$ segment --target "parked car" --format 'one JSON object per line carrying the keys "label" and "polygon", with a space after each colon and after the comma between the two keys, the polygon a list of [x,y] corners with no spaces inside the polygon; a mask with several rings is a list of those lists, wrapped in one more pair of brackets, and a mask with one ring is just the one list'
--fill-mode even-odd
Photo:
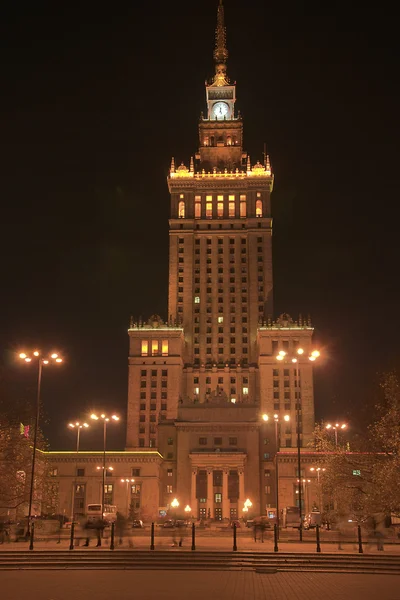
{"label": "parked car", "polygon": [[144,527],[143,522],[142,520],[136,519],[132,521],[132,528],[142,528]]}

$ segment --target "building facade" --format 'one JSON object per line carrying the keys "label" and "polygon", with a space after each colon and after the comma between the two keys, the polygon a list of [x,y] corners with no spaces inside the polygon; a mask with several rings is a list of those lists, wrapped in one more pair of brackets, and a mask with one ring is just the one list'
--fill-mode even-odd
{"label": "building facade", "polygon": [[[167,182],[170,196],[169,245],[169,293],[167,319],[154,315],[146,321],[132,319],[129,331],[129,376],[126,450],[157,449],[163,458],[160,475],[160,507],[168,506],[173,497],[191,508],[194,516],[220,519],[241,517],[245,499],[250,499],[257,515],[276,505],[275,491],[269,480],[277,448],[305,447],[311,438],[314,427],[314,416],[312,327],[309,320],[294,320],[286,313],[274,319],[273,304],[272,232],[271,196],[274,180],[270,160],[265,152],[260,160],[252,161],[243,144],[243,121],[236,106],[236,86],[227,75],[227,51],[223,4],[219,2],[217,18],[216,43],[214,52],[215,74],[205,87],[206,112],[200,116],[198,150],[177,167],[173,158]],[[275,430],[273,414],[281,421]]]}

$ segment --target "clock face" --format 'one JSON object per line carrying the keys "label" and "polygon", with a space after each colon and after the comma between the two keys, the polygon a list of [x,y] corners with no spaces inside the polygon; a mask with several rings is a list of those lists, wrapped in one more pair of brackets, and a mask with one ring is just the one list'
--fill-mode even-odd
{"label": "clock face", "polygon": [[227,103],[223,102],[217,102],[213,105],[212,110],[214,118],[218,119],[222,119],[227,116],[229,111],[229,107]]}

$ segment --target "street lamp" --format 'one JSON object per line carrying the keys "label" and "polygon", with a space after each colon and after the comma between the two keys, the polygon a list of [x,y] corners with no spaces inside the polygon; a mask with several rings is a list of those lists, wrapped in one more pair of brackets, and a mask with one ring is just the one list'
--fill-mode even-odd
{"label": "street lamp", "polygon": [[323,507],[322,504],[322,497],[320,483],[320,474],[326,471],[326,468],[319,467],[315,468],[316,467],[310,467],[310,471],[317,474],[318,494],[319,509],[322,514]]}
{"label": "street lamp", "polygon": [[[279,440],[279,432],[278,428],[280,423],[279,415],[274,413],[273,417],[275,426],[275,446],[276,450],[275,455],[275,492],[276,514],[277,534],[279,538],[279,481],[278,462]],[[285,422],[289,422],[291,416],[287,415],[283,415],[283,419]],[[263,417],[264,422],[268,422],[269,418],[268,414],[263,414],[262,419]]]}
{"label": "street lamp", "polygon": [[[300,377],[300,357],[302,358],[306,351],[300,347],[296,349],[295,355],[289,361],[296,365],[295,374],[296,380],[295,397],[297,393],[296,404],[297,430],[297,460],[298,476],[301,477],[301,450],[300,427],[300,405],[301,397],[300,386],[301,382]],[[299,532],[300,541],[302,541],[302,490],[299,482],[298,491],[299,502],[300,524]],[[308,356],[308,361],[315,362],[320,356],[320,352],[317,350],[312,350]],[[276,357],[276,360],[281,361],[286,361],[290,359],[285,351],[281,350]]]}
{"label": "street lamp", "polygon": [[174,498],[171,503],[170,506],[174,509],[175,509],[173,514],[174,514],[176,520],[176,509],[178,508],[180,504],[176,497]]}
{"label": "street lamp", "polygon": [[343,431],[347,428],[347,424],[345,423],[338,423],[332,424],[328,423],[325,428],[328,430],[333,430],[335,435],[335,445],[337,448],[338,442],[338,432],[339,430]]}
{"label": "street lamp", "polygon": [[53,362],[58,364],[64,361],[56,352],[49,355],[42,355],[39,350],[36,350],[30,354],[23,352],[19,354],[19,358],[29,364],[36,359],[38,366],[37,393],[36,399],[35,424],[33,444],[32,465],[31,470],[30,493],[29,497],[28,520],[27,534],[29,535],[32,516],[32,509],[35,471],[36,453],[37,446],[40,411],[40,405],[41,383],[43,365],[47,365]]}
{"label": "street lamp", "polygon": [[104,518],[105,492],[105,479],[106,469],[105,465],[106,459],[106,444],[107,428],[107,424],[111,421],[109,420],[115,421],[119,421],[119,417],[115,415],[108,417],[103,413],[98,416],[94,413],[90,415],[91,419],[92,419],[97,421],[101,419],[103,420],[103,462],[102,485],[102,493],[101,497],[102,511],[102,515]]}
{"label": "street lamp", "polygon": [[76,429],[77,434],[76,445],[76,457],[75,472],[75,476],[72,493],[71,519],[71,521],[74,521],[74,514],[75,492],[78,463],[78,459],[80,443],[80,435],[81,429],[85,428],[89,428],[89,426],[86,422],[84,423],[76,422],[74,423],[69,423],[68,426],[71,429]]}
{"label": "street lamp", "polygon": [[135,479],[133,478],[121,478],[121,482],[124,483],[126,483],[126,513],[128,519],[129,517],[129,489],[131,484],[135,482]]}
{"label": "street lamp", "polygon": [[188,519],[189,517],[189,513],[191,516],[191,511],[192,511],[191,507],[189,505],[186,505],[185,509],[184,507],[184,510],[187,516]]}
{"label": "street lamp", "polygon": [[312,483],[311,482],[311,479],[307,479],[303,478],[304,479],[297,479],[297,481],[299,484],[299,490],[302,482],[304,486],[304,493],[308,492],[307,493],[307,497],[305,505],[305,511],[307,514],[307,508],[309,508],[309,497],[308,484]]}

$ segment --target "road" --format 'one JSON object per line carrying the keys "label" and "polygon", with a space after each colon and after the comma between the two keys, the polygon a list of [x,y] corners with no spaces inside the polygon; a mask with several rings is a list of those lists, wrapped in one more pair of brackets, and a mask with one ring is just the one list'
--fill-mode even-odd
{"label": "road", "polygon": [[20,600],[24,598],[31,600],[107,600],[111,598],[118,600],[197,600],[283,600],[375,600],[398,600],[400,579],[395,575],[368,575],[317,573],[287,573],[265,574],[237,571],[232,572],[196,571],[185,572],[177,571],[146,571],[72,572],[48,571],[36,572],[23,571],[19,572],[2,572],[1,577],[1,597],[5,600]]}

